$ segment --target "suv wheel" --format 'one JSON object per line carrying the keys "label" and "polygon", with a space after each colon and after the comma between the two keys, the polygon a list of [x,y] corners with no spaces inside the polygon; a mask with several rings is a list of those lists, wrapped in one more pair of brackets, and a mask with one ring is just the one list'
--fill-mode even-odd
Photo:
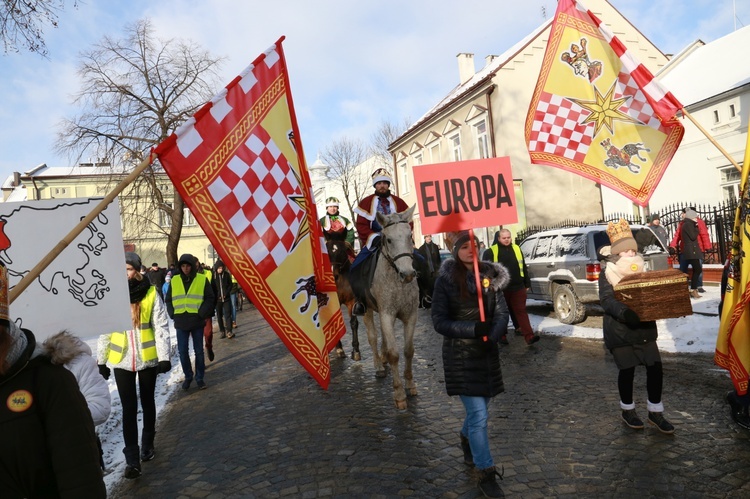
{"label": "suv wheel", "polygon": [[553,306],[558,319],[565,324],[575,324],[581,322],[585,319],[586,315],[585,305],[580,300],[570,284],[561,284],[556,286],[553,298]]}

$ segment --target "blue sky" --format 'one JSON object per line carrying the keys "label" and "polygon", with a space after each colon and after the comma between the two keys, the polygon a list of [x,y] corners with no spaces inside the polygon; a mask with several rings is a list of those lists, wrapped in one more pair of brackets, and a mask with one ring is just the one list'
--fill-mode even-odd
{"label": "blue sky", "polygon": [[[77,113],[70,100],[78,90],[76,71],[79,54],[106,35],[119,36],[126,24],[150,17],[160,38],[191,38],[215,55],[227,57],[222,70],[226,84],[283,34],[302,143],[310,164],[318,152],[333,140],[345,136],[367,141],[383,120],[398,122],[407,117],[416,120],[458,84],[457,53],[474,53],[478,69],[487,54],[501,54],[543,22],[543,9],[550,18],[556,9],[556,0],[499,1],[467,0],[458,3],[436,0],[280,0],[275,2],[250,0],[164,0],[156,2],[141,0],[79,0],[78,9],[69,8],[60,16],[58,29],[46,28],[49,59],[23,51],[0,56],[0,181],[15,171],[25,172],[44,162],[51,166],[72,166],[72,159],[56,155],[53,149],[58,122]],[[738,29],[750,23],[750,0],[610,0],[640,31],[665,53],[676,53],[698,37],[708,43],[735,30],[734,5]]]}

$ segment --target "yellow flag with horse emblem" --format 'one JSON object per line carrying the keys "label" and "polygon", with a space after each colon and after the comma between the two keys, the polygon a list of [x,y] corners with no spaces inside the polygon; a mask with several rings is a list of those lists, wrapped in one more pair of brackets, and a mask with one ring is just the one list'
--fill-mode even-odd
{"label": "yellow flag with horse emblem", "polygon": [[723,299],[722,310],[714,360],[717,365],[728,370],[736,391],[742,396],[748,392],[748,378],[750,371],[750,191],[748,187],[748,177],[750,170],[750,132],[748,136],[741,175],[739,204],[736,211],[732,242],[727,272],[727,284]]}
{"label": "yellow flag with horse emblem", "polygon": [[320,385],[326,389],[330,381],[329,353],[346,331],[327,254],[322,251],[322,237],[293,107],[286,64],[281,44],[283,38],[254,61],[251,65],[155,150],[160,162],[220,256],[252,301],[287,347]]}
{"label": "yellow flag with horse emblem", "polygon": [[525,125],[525,136],[532,163],[557,167],[591,179],[620,193],[639,205],[646,206],[678,147],[685,130],[674,116],[683,107],[672,94],[666,91],[646,68],[636,60],[619,39],[592,13],[575,0],[559,0],[540,74],[531,102]]}

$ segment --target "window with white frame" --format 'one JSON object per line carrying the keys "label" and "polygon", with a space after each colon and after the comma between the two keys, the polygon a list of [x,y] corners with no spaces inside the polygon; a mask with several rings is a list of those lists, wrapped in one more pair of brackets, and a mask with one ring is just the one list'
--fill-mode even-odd
{"label": "window with white frame", "polygon": [[410,189],[409,186],[408,177],[407,164],[405,161],[399,164],[399,176],[400,174],[399,183],[399,190],[400,190],[399,194],[404,194],[409,193]]}
{"label": "window with white frame", "polygon": [[736,111],[735,106],[734,104],[730,104],[729,107],[729,116],[730,118],[734,118],[736,115]]}
{"label": "window with white frame", "polygon": [[430,146],[430,150],[431,162],[434,163],[439,163],[441,158],[440,157],[440,145],[441,144],[437,143],[435,144]]}
{"label": "window with white frame", "polygon": [[451,147],[452,153],[452,157],[453,161],[461,161],[461,147],[460,134],[457,133],[449,138],[449,143]]}
{"label": "window with white frame", "polygon": [[413,157],[414,165],[416,166],[424,164],[423,163],[423,156],[422,154],[418,154],[414,156]]}
{"label": "window with white frame", "polygon": [[740,172],[732,165],[720,169],[721,178],[720,181],[720,186],[722,190],[722,196],[725,201],[736,200],[739,198],[739,186],[741,177]]}
{"label": "window with white frame", "polygon": [[483,120],[474,125],[474,131],[476,139],[477,146],[477,150],[479,155],[479,159],[485,159],[489,157],[488,139],[486,122],[487,121]]}
{"label": "window with white frame", "polygon": [[[183,212],[183,227],[188,226],[192,226],[196,225],[196,222],[190,211],[188,207],[184,207]],[[160,209],[159,212],[159,226],[166,228],[171,227],[171,218],[165,211]],[[166,203],[171,207],[173,203]]]}

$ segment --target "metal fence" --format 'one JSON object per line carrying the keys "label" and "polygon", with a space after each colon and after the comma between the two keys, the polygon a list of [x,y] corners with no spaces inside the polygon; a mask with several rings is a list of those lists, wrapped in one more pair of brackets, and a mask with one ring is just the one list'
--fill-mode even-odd
{"label": "metal fence", "polygon": [[[692,207],[706,224],[711,242],[711,248],[704,253],[704,263],[711,264],[724,264],[730,249],[737,205],[737,200],[730,200],[715,206],[701,205],[693,205],[686,203],[676,203],[651,212],[659,214],[661,225],[667,230],[670,240],[674,237],[684,209]],[[610,213],[603,220],[593,221],[566,220],[553,225],[543,226],[539,225],[529,226],[516,234],[516,243],[518,244],[532,234],[546,230],[559,228],[576,227],[598,223],[617,222],[621,217],[631,224],[644,224],[648,222],[631,213]]]}

